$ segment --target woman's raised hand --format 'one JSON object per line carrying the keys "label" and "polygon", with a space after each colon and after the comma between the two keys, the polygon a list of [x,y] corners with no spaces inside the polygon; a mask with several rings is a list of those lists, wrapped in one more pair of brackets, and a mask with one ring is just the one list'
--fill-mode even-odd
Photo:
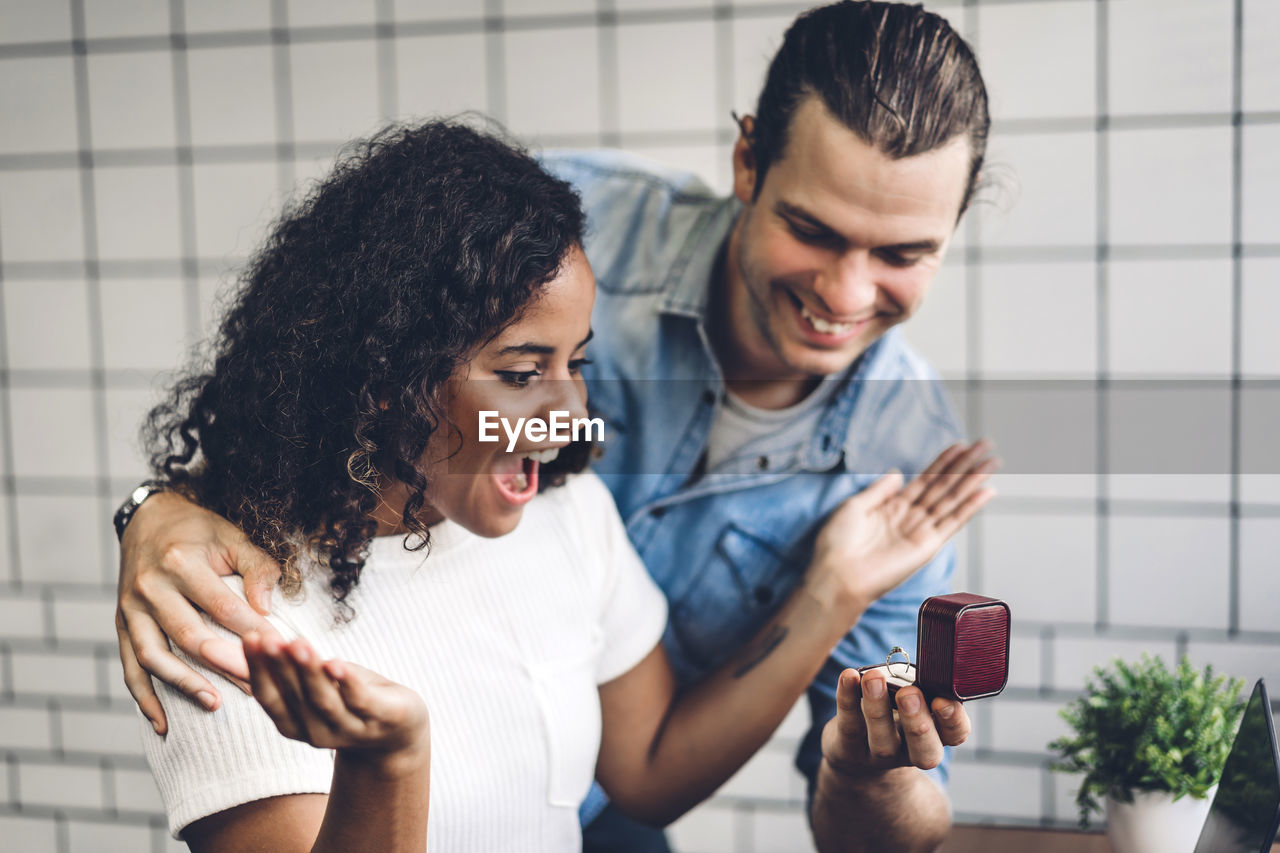
{"label": "woman's raised hand", "polygon": [[285,644],[276,636],[250,633],[243,638],[253,696],[269,715],[281,734],[319,748],[337,749],[348,758],[359,758],[389,769],[414,767],[429,757],[429,716],[426,704],[415,691],[347,661],[321,659],[311,646],[301,637]]}
{"label": "woman's raised hand", "polygon": [[900,584],[925,563],[996,494],[994,489],[983,485],[998,468],[1001,460],[990,456],[993,444],[985,438],[972,444],[955,444],[943,451],[924,472],[904,486],[901,472],[891,472],[840,505],[830,516],[818,536],[806,583],[821,595],[835,594],[859,615],[873,602]]}

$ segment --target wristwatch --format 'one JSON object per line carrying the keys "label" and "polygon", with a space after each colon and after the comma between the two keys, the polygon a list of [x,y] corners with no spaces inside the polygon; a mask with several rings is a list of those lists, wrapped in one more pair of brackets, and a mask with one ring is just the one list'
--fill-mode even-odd
{"label": "wristwatch", "polygon": [[113,522],[118,540],[122,539],[124,530],[139,507],[150,497],[169,488],[165,482],[158,480],[147,480],[137,486],[115,512]]}

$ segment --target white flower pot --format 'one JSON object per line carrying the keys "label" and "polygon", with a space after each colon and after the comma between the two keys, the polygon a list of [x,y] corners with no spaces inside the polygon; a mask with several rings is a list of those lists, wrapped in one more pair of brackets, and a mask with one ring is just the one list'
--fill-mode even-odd
{"label": "white flower pot", "polygon": [[1124,803],[1109,796],[1106,801],[1107,832],[1113,853],[1192,853],[1208,813],[1216,785],[1203,800],[1187,795],[1176,801],[1166,792],[1134,792],[1134,803]]}

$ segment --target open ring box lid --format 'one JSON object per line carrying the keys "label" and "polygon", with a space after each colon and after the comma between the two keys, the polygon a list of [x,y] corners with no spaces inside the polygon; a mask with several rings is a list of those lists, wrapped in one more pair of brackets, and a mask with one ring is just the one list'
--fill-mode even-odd
{"label": "open ring box lid", "polygon": [[860,668],[861,673],[883,668],[890,691],[895,691],[902,687],[915,683],[930,697],[938,696],[964,701],[994,696],[1003,691],[1007,681],[1009,660],[1010,610],[1006,602],[971,593],[955,593],[928,598],[919,608],[916,663],[896,661]]}

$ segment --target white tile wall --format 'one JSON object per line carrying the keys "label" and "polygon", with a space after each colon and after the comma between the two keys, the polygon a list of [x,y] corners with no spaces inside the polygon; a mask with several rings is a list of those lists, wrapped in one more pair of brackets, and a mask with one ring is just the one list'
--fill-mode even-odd
{"label": "white tile wall", "polygon": [[993,134],[985,167],[1003,197],[1011,197],[1013,204],[1007,207],[977,206],[974,212],[979,214],[985,243],[994,246],[1032,245],[1037,246],[1088,245],[1095,239],[1097,231],[1096,139],[1093,133],[1067,132],[1047,134],[1005,135]]}
{"label": "white tile wall", "polygon": [[247,257],[260,241],[273,218],[279,214],[279,202],[283,196],[277,190],[277,168],[272,163],[235,163],[231,164],[200,164],[193,167],[196,252],[199,257],[225,264],[229,270],[236,260]]}
{"label": "white tile wall", "polygon": [[[730,109],[752,112],[768,58],[800,2],[504,0],[487,4],[441,0],[282,1],[283,24],[307,31],[287,44],[265,44],[274,4],[109,0],[83,4],[88,48],[82,61],[70,52],[71,3],[0,3],[0,190],[0,292],[5,336],[0,391],[11,421],[0,456],[0,555],[0,635],[0,764],[16,761],[16,785],[0,765],[0,837],[21,850],[181,849],[164,834],[157,792],[138,756],[132,704],[120,678],[112,625],[115,553],[100,476],[119,494],[142,473],[133,428],[153,397],[151,375],[178,362],[191,333],[182,253],[195,255],[201,328],[210,328],[213,293],[259,241],[292,182],[322,175],[331,160],[322,151],[374,126],[388,101],[404,116],[495,109],[514,132],[551,144],[613,140],[728,189]],[[1026,387],[985,380],[982,396],[961,401],[976,430],[992,432],[1006,461],[999,502],[962,541],[958,582],[1011,600],[1016,625],[1008,695],[975,707],[976,742],[957,751],[951,790],[959,818],[1074,822],[1074,780],[1047,773],[1043,747],[1061,728],[1056,711],[1096,663],[1149,650],[1172,660],[1182,631],[1194,661],[1276,680],[1280,462],[1273,447],[1280,393],[1245,387],[1238,477],[1231,478],[1229,376],[1280,376],[1280,350],[1272,319],[1280,310],[1280,221],[1276,119],[1280,104],[1280,8],[1267,0],[1243,0],[1240,261],[1233,261],[1232,0],[1029,0],[938,3],[937,8],[973,40],[987,74],[996,124],[987,173],[995,184],[971,214],[908,337],[946,376],[1035,378]],[[798,706],[775,739],[713,800],[681,821],[672,832],[681,853],[810,849],[792,757],[808,715]],[[1091,381],[1100,368],[1112,378],[1103,471],[1097,470],[1097,394]],[[194,166],[175,166],[183,105],[189,105]],[[85,202],[92,222],[101,277],[85,283]],[[371,35],[380,8],[413,32],[383,43]],[[83,174],[73,160],[83,132],[97,151],[117,150]],[[169,42],[171,7],[197,43],[176,56]],[[1098,20],[1106,24],[1108,78],[1097,79]],[[1110,129],[1093,128],[1099,85],[1105,90]],[[1192,393],[1168,380],[1190,374],[1217,382]],[[88,99],[77,112],[75,62],[87,70]],[[521,17],[517,27],[485,31],[485,15]],[[206,34],[240,32],[246,43],[209,47]],[[1140,393],[1114,380],[1134,374],[1159,378]],[[1094,260],[1100,230],[1112,257],[1099,272]],[[105,459],[93,429],[105,409]],[[188,67],[188,85],[174,87],[174,65]],[[51,810],[75,806],[74,817],[57,822]],[[1189,449],[1171,474],[1170,449]],[[189,210],[178,190],[187,179],[193,191]],[[59,760],[57,746],[91,762]]]}
{"label": "white tile wall", "polygon": [[1109,665],[1115,658],[1136,662],[1144,653],[1162,657],[1167,661],[1175,661],[1176,645],[1173,639],[1155,641],[1129,640],[1103,634],[1096,637],[1060,636],[1054,643],[1052,687],[1070,691],[1077,691],[1093,676],[1094,667]]}
{"label": "white tile wall", "polygon": [[928,359],[944,378],[963,377],[968,367],[968,313],[969,307],[966,289],[967,270],[958,258],[963,249],[953,244],[949,256],[932,283],[924,304],[908,324],[900,327],[912,346]]}
{"label": "white tile wall", "polygon": [[290,0],[287,4],[287,19],[290,27],[335,26],[350,24],[368,24],[375,19],[376,0]]}
{"label": "white tile wall", "polygon": [[[712,129],[723,123],[715,102],[716,55],[713,23],[695,21],[681,24],[624,24],[617,28],[620,123],[622,132],[642,132],[660,128],[676,130],[697,130]],[[662,55],[663,62],[653,62],[654,55]]]}
{"label": "white tile wall", "polygon": [[0,236],[0,254],[6,264],[27,261],[60,261],[80,259],[84,257],[84,243],[80,177],[76,171],[70,170],[32,170],[0,172],[0,222],[4,223]]}
{"label": "white tile wall", "polygon": [[5,335],[9,367],[16,369],[56,369],[87,370],[92,364],[90,349],[90,322],[86,284],[83,280],[13,280],[5,282],[3,297]]}
{"label": "white tile wall", "polygon": [[132,166],[95,169],[93,173],[99,258],[129,260],[155,258],[172,258],[181,254],[179,197],[177,168],[171,166]]}
{"label": "white tile wall", "polygon": [[[163,813],[163,802],[153,776],[148,769],[128,769],[116,767],[111,772],[117,808],[126,811],[147,812],[152,814]],[[128,742],[137,741],[140,717],[135,710],[132,730],[127,733]]]}
{"label": "white tile wall", "polygon": [[74,853],[81,851],[96,853],[133,853],[137,851],[149,849],[152,842],[153,831],[145,825],[126,825],[95,822],[74,821],[69,823],[69,849]]}
{"label": "white tile wall", "polygon": [[71,36],[71,9],[69,4],[53,3],[30,3],[23,0],[4,0],[0,5],[0,31],[4,32],[5,41],[13,43],[56,41],[67,41]]}
{"label": "white tile wall", "polygon": [[1108,366],[1113,376],[1229,376],[1232,368],[1232,262],[1227,260],[1119,261],[1110,263],[1108,293]]}
{"label": "white tile wall", "polygon": [[294,44],[289,48],[293,114],[293,131],[296,141],[341,143],[352,137],[366,135],[379,126],[376,45],[372,40]]}
{"label": "white tile wall", "polygon": [[781,44],[783,35],[792,19],[792,15],[770,15],[735,18],[732,23],[733,43],[733,81],[732,108],[742,115],[755,114],[759,93],[764,83],[769,62]]}
{"label": "white tile wall", "polygon": [[595,14],[597,7],[595,0],[503,0],[502,7],[505,14],[511,16],[573,14]]}
{"label": "white tile wall", "polygon": [[271,4],[263,3],[258,0],[221,0],[217,3],[184,3],[185,30],[190,33],[223,32],[241,30],[261,31],[271,27]]}
{"label": "white tile wall", "polygon": [[598,29],[592,25],[559,29],[515,30],[504,35],[504,71],[507,96],[507,125],[514,133],[536,139],[551,134],[583,134],[593,138],[601,131],[601,81],[597,75],[583,73],[585,67],[594,67],[600,50]]}
{"label": "white tile wall", "polygon": [[1107,590],[1110,619],[1114,624],[1158,627],[1172,625],[1187,628],[1226,629],[1228,625],[1229,575],[1226,558],[1229,532],[1226,519],[1146,518],[1116,517],[1110,520],[1108,549],[1109,573]]}
{"label": "white tile wall", "polygon": [[[1019,621],[1092,623],[1097,615],[1097,553],[1096,520],[1092,515],[1061,515],[1001,514],[996,507],[984,520],[982,566],[984,590],[1007,601]],[[1045,577],[1053,577],[1053,583],[1046,583]]]}
{"label": "white tile wall", "polygon": [[1242,520],[1240,526],[1240,629],[1248,631],[1274,632],[1280,620],[1280,519],[1252,518]]}
{"label": "white tile wall", "polygon": [[101,547],[103,533],[111,521],[104,517],[103,509],[98,499],[86,497],[53,497],[37,495],[19,495],[16,501],[18,521],[17,538],[20,561],[19,576],[29,583],[60,582],[83,584],[103,584],[105,569]]}
{"label": "white tile wall", "polygon": [[1108,199],[1110,207],[1110,236],[1113,243],[1165,245],[1228,243],[1231,236],[1231,135],[1228,127],[1116,130],[1109,137],[1110,175]]}
{"label": "white tile wall", "polygon": [[489,74],[485,59],[485,38],[482,34],[465,33],[456,35],[428,36],[399,39],[396,44],[396,55],[399,108],[403,116],[449,115],[468,110],[485,111],[488,107],[487,87]]}
{"label": "white tile wall", "polygon": [[1244,108],[1251,111],[1280,109],[1280,55],[1275,50],[1270,35],[1280,29],[1280,6],[1267,0],[1244,0],[1243,11],[1242,91]]}
{"label": "white tile wall", "polygon": [[275,142],[277,135],[275,89],[271,82],[273,78],[273,48],[269,45],[191,49],[187,54],[190,105],[191,139],[198,146]]}
{"label": "white tile wall", "polygon": [[176,144],[172,55],[167,50],[147,53],[131,53],[92,55],[87,58],[89,89],[89,111],[94,147],[101,149],[155,147],[171,147]]}
{"label": "white tile wall", "polygon": [[78,149],[73,73],[70,63],[60,58],[10,58],[0,60],[0,109],[7,118],[0,127],[0,153],[48,151],[69,151]]}
{"label": "white tile wall", "polygon": [[1091,378],[1097,371],[1097,302],[1096,267],[1091,261],[1053,264],[995,264],[983,271],[979,303],[982,330],[979,340],[983,372],[999,376],[1077,378]]}
{"label": "white tile wall", "polygon": [[102,0],[85,4],[85,34],[91,38],[100,38],[155,35],[163,35],[170,32],[169,3],[165,0]]}
{"label": "white tile wall", "polygon": [[1244,260],[1242,267],[1241,371],[1248,376],[1280,376],[1280,337],[1273,333],[1273,326],[1268,320],[1280,315],[1280,273],[1280,259],[1266,258]]}
{"label": "white tile wall", "polygon": [[14,420],[12,437],[14,456],[14,473],[19,476],[72,477],[95,471],[96,461],[92,399],[86,391],[78,389],[11,388],[10,401],[15,411],[30,413]]}
{"label": "white tile wall", "polygon": [[24,804],[60,808],[104,809],[105,805],[103,777],[100,768],[19,760],[18,767],[18,788]]}
{"label": "white tile wall", "polygon": [[43,601],[31,594],[0,597],[0,624],[4,624],[6,637],[26,640],[43,638],[46,632]]}
{"label": "white tile wall", "polygon": [[1109,89],[1110,108],[1113,114],[1167,114],[1228,111],[1231,107],[1231,77],[1233,25],[1233,0],[1199,0],[1183,3],[1169,3],[1158,0],[1127,0],[1107,5],[1110,30],[1108,60],[1110,68]]}
{"label": "white tile wall", "polygon": [[1065,2],[1033,2],[978,6],[978,24],[981,42],[979,50],[983,74],[991,93],[991,111],[994,121],[1051,117],[1092,117],[1096,110],[1097,67],[1096,50],[1096,3],[1085,0]]}
{"label": "white tile wall", "polygon": [[1280,127],[1273,125],[1250,126],[1243,129],[1242,220],[1242,234],[1244,242],[1273,243],[1280,241]]}

